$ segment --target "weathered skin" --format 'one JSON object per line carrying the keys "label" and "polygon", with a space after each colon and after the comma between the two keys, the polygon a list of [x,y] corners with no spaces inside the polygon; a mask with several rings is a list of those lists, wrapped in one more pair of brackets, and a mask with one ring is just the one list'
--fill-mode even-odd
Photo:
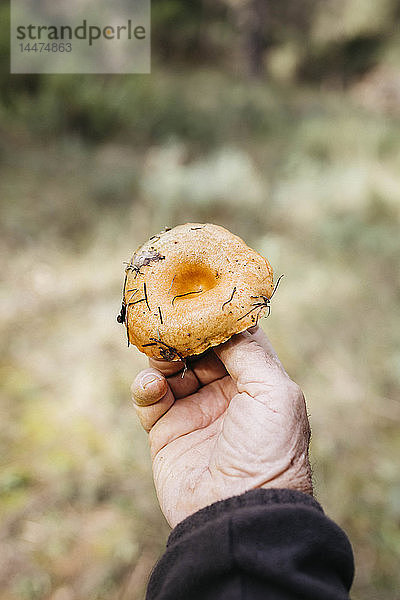
{"label": "weathered skin", "polygon": [[255,324],[268,309],[265,301],[270,298],[273,290],[273,271],[267,260],[249,247],[239,238],[220,226],[209,224],[188,223],[154,236],[136,250],[127,268],[124,298],[126,309],[126,322],[129,341],[150,357],[178,360],[188,356],[197,355]]}
{"label": "weathered skin", "polygon": [[261,329],[256,328],[250,332],[242,333],[193,362],[184,379],[180,377],[181,363],[150,359],[150,367],[139,373],[131,387],[138,417],[149,436],[155,485],[161,509],[172,527],[198,510],[216,501],[240,494],[253,488],[289,488],[313,494],[308,454],[310,432],[304,398],[299,386],[290,379]]}

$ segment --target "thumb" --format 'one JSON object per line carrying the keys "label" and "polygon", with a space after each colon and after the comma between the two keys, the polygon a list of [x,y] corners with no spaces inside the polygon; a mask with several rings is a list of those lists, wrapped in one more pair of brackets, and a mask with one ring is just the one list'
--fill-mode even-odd
{"label": "thumb", "polygon": [[239,448],[242,456],[253,457],[246,462],[246,470],[254,473],[258,487],[288,487],[312,493],[312,487],[308,457],[308,448],[310,432],[304,397],[298,385],[290,379],[273,350],[266,336],[259,332],[246,332],[236,335],[226,343],[214,349],[228,371],[236,385],[238,393],[231,399],[224,422],[224,435],[220,443],[221,455],[226,456],[235,448]]}
{"label": "thumb", "polygon": [[224,364],[228,372],[236,384],[239,393],[246,392],[253,397],[261,395],[267,391],[271,392],[276,387],[280,387],[283,381],[287,382],[289,378],[271,345],[267,337],[260,328],[234,335],[229,341],[214,349],[215,352]]}

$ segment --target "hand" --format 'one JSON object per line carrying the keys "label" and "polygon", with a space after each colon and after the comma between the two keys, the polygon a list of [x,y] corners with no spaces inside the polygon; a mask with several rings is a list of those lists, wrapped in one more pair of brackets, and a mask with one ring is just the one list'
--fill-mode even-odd
{"label": "hand", "polygon": [[299,386],[289,378],[263,331],[253,327],[190,363],[188,372],[181,378],[182,363],[150,359],[150,367],[139,373],[132,386],[133,399],[141,423],[149,435],[155,485],[161,508],[170,525],[174,526],[188,516],[209,504],[257,488],[290,488],[313,494],[308,454],[310,432],[304,398]]}

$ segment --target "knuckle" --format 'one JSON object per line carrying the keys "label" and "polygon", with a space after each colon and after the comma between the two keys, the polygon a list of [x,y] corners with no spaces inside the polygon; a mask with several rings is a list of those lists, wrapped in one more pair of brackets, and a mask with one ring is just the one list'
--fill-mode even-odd
{"label": "knuckle", "polygon": [[290,379],[289,380],[287,384],[287,391],[292,400],[299,404],[304,402],[304,395],[300,387],[297,383]]}

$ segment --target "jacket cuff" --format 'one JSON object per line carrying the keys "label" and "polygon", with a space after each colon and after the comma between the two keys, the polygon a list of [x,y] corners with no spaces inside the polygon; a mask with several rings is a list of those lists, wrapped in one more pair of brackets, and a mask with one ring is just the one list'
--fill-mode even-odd
{"label": "jacket cuff", "polygon": [[188,535],[204,523],[241,508],[246,507],[280,505],[300,505],[314,508],[322,513],[324,512],[321,506],[312,496],[299,491],[287,489],[272,489],[261,489],[251,490],[240,495],[216,502],[198,511],[181,522],[172,530],[167,542],[167,547],[175,543]]}

